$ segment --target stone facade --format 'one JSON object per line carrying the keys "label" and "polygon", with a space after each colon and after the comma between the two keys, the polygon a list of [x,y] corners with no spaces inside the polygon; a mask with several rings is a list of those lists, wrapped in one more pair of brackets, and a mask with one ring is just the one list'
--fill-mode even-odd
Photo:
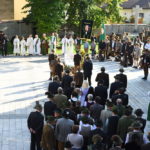
{"label": "stone facade", "polygon": [[22,9],[25,4],[27,3],[26,0],[0,0],[0,15],[1,13],[0,17],[0,21],[13,20],[21,20],[27,15],[23,13],[22,14],[23,10]]}
{"label": "stone facade", "polygon": [[0,23],[0,31],[2,31],[6,34],[7,34],[9,38],[11,38],[15,35],[17,35],[27,37],[28,35],[33,33],[33,28],[32,24],[27,24],[21,21],[6,21],[8,22],[4,22]]}

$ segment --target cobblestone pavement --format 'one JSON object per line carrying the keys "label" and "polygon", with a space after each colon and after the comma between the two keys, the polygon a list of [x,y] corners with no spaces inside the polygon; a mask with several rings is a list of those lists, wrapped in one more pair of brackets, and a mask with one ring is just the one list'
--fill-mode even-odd
{"label": "cobblestone pavement", "polygon": [[[35,101],[39,100],[42,105],[47,99],[44,94],[47,90],[49,74],[49,68],[46,56],[40,56],[38,57],[14,57],[0,58],[0,150],[29,150],[30,140],[30,136],[29,132],[27,128],[27,118],[29,114],[33,109]],[[144,117],[146,117],[147,109],[150,99],[147,95],[147,92],[150,91],[150,77],[147,82],[140,79],[143,77],[143,71],[134,69],[129,67],[130,68],[125,68],[125,72],[128,76],[128,87],[127,92],[129,93],[130,103],[134,108],[141,108],[145,111]],[[94,86],[96,85],[95,80],[96,75],[99,71],[101,66],[105,66],[106,70],[110,75],[110,81],[113,82],[114,80],[113,76],[117,73],[120,67],[119,63],[112,61],[103,62],[99,62],[95,61],[94,64],[94,69],[92,79],[92,85]]]}

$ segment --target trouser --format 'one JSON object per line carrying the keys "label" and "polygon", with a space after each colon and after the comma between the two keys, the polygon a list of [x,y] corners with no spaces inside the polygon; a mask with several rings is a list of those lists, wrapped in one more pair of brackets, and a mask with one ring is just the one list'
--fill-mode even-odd
{"label": "trouser", "polygon": [[41,140],[41,134],[35,134],[31,133],[31,139],[30,150],[41,150],[40,142]]}
{"label": "trouser", "polygon": [[148,76],[148,66],[149,65],[145,64],[143,66],[144,73],[144,77],[147,78]]}
{"label": "trouser", "polygon": [[129,53],[128,58],[129,65],[133,65],[133,58],[131,54],[130,55]]}
{"label": "trouser", "polygon": [[87,80],[88,79],[89,84],[91,87],[91,76],[88,76],[84,75],[84,80]]}
{"label": "trouser", "polygon": [[58,141],[58,150],[64,150],[64,142],[62,142]]}
{"label": "trouser", "polygon": [[2,56],[6,56],[7,54],[7,48],[6,47],[2,47],[1,50],[2,52]]}

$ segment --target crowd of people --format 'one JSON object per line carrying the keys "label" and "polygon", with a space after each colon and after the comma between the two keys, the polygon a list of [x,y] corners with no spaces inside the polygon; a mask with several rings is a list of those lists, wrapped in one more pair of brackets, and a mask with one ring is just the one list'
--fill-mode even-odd
{"label": "crowd of people", "polygon": [[[44,93],[48,96],[48,101],[44,105],[44,117],[42,114],[42,106],[37,101],[35,107],[36,111],[31,113],[28,118],[28,127],[31,133],[31,150],[52,150],[135,150],[148,150],[150,147],[150,134],[144,132],[146,124],[146,120],[142,118],[143,112],[141,108],[134,110],[129,104],[130,99],[126,91],[128,84],[127,75],[124,74],[124,69],[120,68],[119,73],[114,76],[115,81],[110,84],[109,79],[109,74],[105,72],[105,67],[101,67],[101,71],[97,75],[95,79],[97,86],[93,88],[91,79],[93,67],[92,61],[88,53],[82,58],[78,50],[74,57],[74,68],[73,72],[70,67],[65,69],[60,60],[53,50],[49,55],[50,75],[50,81],[48,88],[48,92]],[[83,58],[84,60],[82,66],[81,63]]]}
{"label": "crowd of people", "polygon": [[[26,41],[23,36],[21,40],[16,36],[13,41],[15,55],[27,55],[25,54],[33,55],[48,54],[48,58],[50,70],[50,78],[51,82],[49,83],[48,90],[45,94],[48,96],[48,100],[44,105],[44,116],[42,113],[42,105],[36,102],[35,111],[31,112],[27,121],[29,130],[31,134],[31,142],[30,149],[33,150],[124,150],[150,150],[150,134],[144,132],[146,124],[146,120],[142,118],[143,112],[140,108],[135,110],[129,105],[130,99],[126,92],[128,81],[123,68],[118,69],[120,73],[114,76],[115,81],[112,83],[109,82],[109,74],[105,72],[105,67],[101,67],[101,72],[97,74],[95,81],[97,82],[97,86],[93,88],[91,79],[93,71],[93,66],[92,59],[97,59],[100,61],[108,60],[110,58],[120,62],[123,67],[131,66],[135,68],[144,68],[144,80],[147,80],[148,74],[148,69],[150,62],[150,40],[142,35],[133,39],[126,33],[122,36],[116,35],[113,33],[104,40],[98,40],[94,35],[91,37],[91,41],[77,37],[74,39],[71,35],[65,36],[61,39],[62,47],[62,54],[66,54],[69,48],[73,55],[74,66],[72,67],[66,66],[62,63],[60,58],[56,55],[56,48],[58,35],[51,33],[53,34],[49,37],[44,33],[41,39],[36,34],[34,40],[31,34]],[[7,46],[7,39],[4,35],[0,37],[0,46],[3,55],[7,55],[6,44]],[[82,52],[81,47],[83,44],[84,52]],[[73,53],[75,48],[76,54]],[[89,50],[91,50],[91,54],[89,54]],[[96,48],[98,44],[98,51]]]}

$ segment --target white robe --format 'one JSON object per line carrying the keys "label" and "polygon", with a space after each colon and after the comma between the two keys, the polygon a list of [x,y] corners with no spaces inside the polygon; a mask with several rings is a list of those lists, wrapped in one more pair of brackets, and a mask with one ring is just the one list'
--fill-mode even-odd
{"label": "white robe", "polygon": [[33,55],[34,53],[34,41],[32,37],[28,37],[30,38],[27,38],[27,51],[28,53]]}
{"label": "white robe", "polygon": [[13,53],[16,54],[20,54],[20,40],[17,38],[15,38],[13,42],[14,48]]}
{"label": "white robe", "polygon": [[67,38],[63,38],[62,41],[62,52],[65,56],[65,54],[67,50],[68,40]]}
{"label": "white robe", "polygon": [[20,43],[21,55],[25,55],[26,53],[26,41],[25,40],[21,40]]}
{"label": "white robe", "polygon": [[41,53],[41,42],[40,38],[34,38],[34,54],[40,55]]}
{"label": "white robe", "polygon": [[74,40],[75,39],[71,38],[68,40],[69,45],[69,49],[73,54],[74,46]]}
{"label": "white robe", "polygon": [[49,43],[50,51],[54,50],[55,52],[56,48],[56,37],[55,36],[51,36],[50,39]]}

